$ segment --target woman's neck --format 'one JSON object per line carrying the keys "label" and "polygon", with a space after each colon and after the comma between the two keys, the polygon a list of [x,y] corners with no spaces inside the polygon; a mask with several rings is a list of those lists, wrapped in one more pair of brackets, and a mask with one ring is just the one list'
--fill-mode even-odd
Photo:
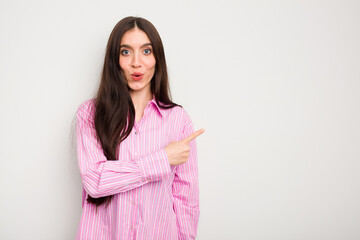
{"label": "woman's neck", "polygon": [[143,112],[149,101],[151,101],[153,98],[153,94],[150,92],[152,91],[131,91],[130,94],[131,97],[135,108],[136,113],[142,115]]}

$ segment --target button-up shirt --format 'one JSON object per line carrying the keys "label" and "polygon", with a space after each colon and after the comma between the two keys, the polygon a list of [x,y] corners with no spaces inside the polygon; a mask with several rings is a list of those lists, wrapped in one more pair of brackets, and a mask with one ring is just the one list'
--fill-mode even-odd
{"label": "button-up shirt", "polygon": [[[170,166],[165,148],[171,141],[180,141],[194,132],[194,126],[188,114],[183,108],[176,106],[170,109],[161,109],[153,98],[146,106],[143,117],[135,123],[130,135],[119,144],[118,161],[107,161],[97,137],[94,125],[94,116],[95,110],[94,99],[87,100],[80,105],[77,112],[77,123],[76,127],[77,139],[77,156],[82,182],[82,213],[76,239],[111,240],[119,239],[124,240],[136,239],[140,240],[157,240],[196,239],[199,216],[199,201],[198,172],[196,140],[190,142],[190,155],[187,162],[177,166]],[[114,195],[110,203],[97,206],[86,201],[88,195],[96,198],[105,196]]]}

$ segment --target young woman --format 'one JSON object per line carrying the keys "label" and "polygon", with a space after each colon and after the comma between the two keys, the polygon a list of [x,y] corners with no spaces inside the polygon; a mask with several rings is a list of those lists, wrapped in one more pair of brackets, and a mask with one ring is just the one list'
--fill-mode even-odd
{"label": "young woman", "polygon": [[199,199],[197,153],[195,138],[204,132],[204,128],[196,131],[189,116],[183,108],[171,101],[164,51],[161,39],[155,27],[146,19],[135,17],[128,17],[121,20],[114,28],[108,41],[100,85],[96,97],[83,102],[79,107],[77,113],[77,154],[83,189],[82,214],[77,234],[77,239],[113,240],[118,239],[143,239],[150,240],[195,239],[199,216]]}

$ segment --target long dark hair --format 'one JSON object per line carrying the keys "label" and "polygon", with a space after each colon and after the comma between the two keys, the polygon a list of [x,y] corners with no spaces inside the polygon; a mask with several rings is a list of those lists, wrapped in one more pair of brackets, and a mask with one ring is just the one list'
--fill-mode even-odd
{"label": "long dark hair", "polygon": [[[154,76],[151,80],[151,90],[155,97],[156,102],[160,108],[167,109],[176,106],[180,106],[172,101],[169,87],[167,70],[163,45],[160,37],[155,27],[148,20],[138,17],[126,17],[117,23],[110,35],[107,45],[100,85],[95,100],[95,113],[94,120],[97,136],[102,146],[104,154],[108,161],[113,161],[118,160],[118,146],[122,141],[128,137],[134,125],[135,117],[135,109],[130,94],[130,89],[119,65],[120,47],[121,40],[125,32],[134,28],[138,28],[146,33],[151,42],[156,63]],[[89,195],[87,201],[98,206],[104,203],[108,204],[113,196],[94,198]]]}

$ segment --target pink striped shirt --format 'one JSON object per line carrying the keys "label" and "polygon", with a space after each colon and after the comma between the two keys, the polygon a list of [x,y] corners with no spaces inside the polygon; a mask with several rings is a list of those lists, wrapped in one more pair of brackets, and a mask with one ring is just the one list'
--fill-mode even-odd
{"label": "pink striped shirt", "polygon": [[[156,240],[195,239],[199,217],[199,195],[196,139],[192,141],[189,159],[186,163],[176,166],[170,166],[168,160],[165,148],[171,141],[179,141],[190,135],[195,129],[189,116],[183,108],[177,106],[170,109],[160,109],[153,98],[146,106],[143,117],[135,124],[130,134],[119,146],[119,161],[108,161],[103,153],[101,145],[97,139],[94,127],[94,100],[90,99],[80,105],[77,112],[77,154],[83,189],[82,200],[82,213],[76,239],[111,240],[119,239],[124,240]],[[111,195],[115,195],[106,208],[104,204],[97,208],[86,201],[88,194],[94,198]]]}

